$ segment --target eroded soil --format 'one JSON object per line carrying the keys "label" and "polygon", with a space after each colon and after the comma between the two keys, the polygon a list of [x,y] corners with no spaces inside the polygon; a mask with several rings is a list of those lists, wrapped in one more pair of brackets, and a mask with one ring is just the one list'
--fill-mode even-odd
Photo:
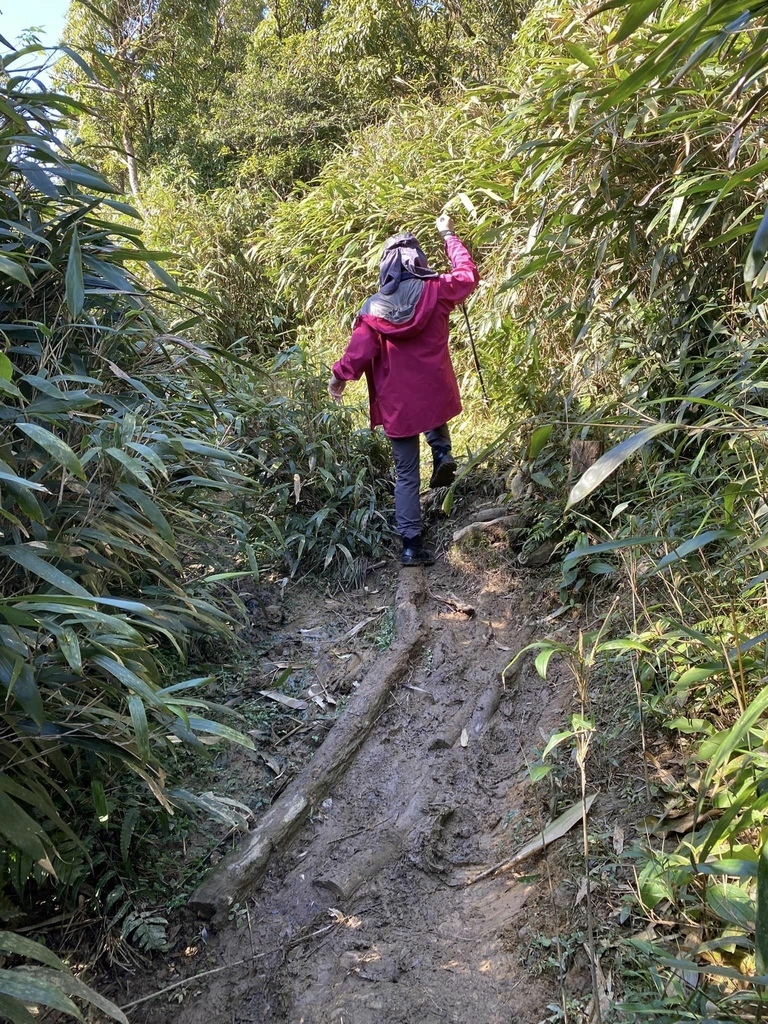
{"label": "eroded soil", "polygon": [[[470,1024],[537,1024],[555,997],[551,976],[530,973],[523,964],[530,919],[551,913],[552,884],[506,873],[468,887],[466,879],[511,853],[542,826],[542,808],[532,810],[526,763],[561,721],[572,699],[572,682],[563,668],[552,667],[547,683],[539,678],[528,655],[505,685],[501,675],[515,654],[533,639],[550,634],[569,640],[578,625],[566,616],[556,617],[557,602],[545,570],[506,569],[480,573],[444,558],[424,574],[426,638],[406,681],[398,686],[348,772],[286,850],[276,855],[266,878],[217,930],[188,919],[153,986],[166,992],[128,1010],[132,1023],[323,1024],[422,1024],[431,1020]],[[346,625],[394,592],[398,571],[390,566],[378,582],[379,593],[342,596],[321,614],[338,616],[341,626],[315,645],[318,664],[339,654],[339,636],[348,636]],[[321,611],[319,603],[288,622],[285,635],[306,636]],[[125,1005],[148,993],[146,981],[117,1000]],[[190,975],[201,975],[191,984],[169,988]],[[454,606],[472,605],[473,614]]]}

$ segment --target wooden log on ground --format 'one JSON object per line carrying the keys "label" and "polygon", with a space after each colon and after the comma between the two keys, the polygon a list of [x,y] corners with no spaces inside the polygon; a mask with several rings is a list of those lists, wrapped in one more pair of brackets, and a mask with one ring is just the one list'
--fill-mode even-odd
{"label": "wooden log on ground", "polygon": [[471,514],[469,521],[471,523],[489,522],[506,516],[511,513],[509,507],[503,506],[498,506],[479,510]]}
{"label": "wooden log on ground", "polygon": [[323,744],[306,767],[283,792],[237,849],[225,857],[217,864],[190,898],[190,909],[206,919],[223,916],[234,902],[243,900],[263,878],[272,854],[285,848],[299,829],[313,807],[317,807],[344,774],[386,705],[392,688],[403,678],[423,645],[424,628],[418,611],[426,596],[426,578],[423,571],[411,569],[402,574],[396,597],[395,620],[399,635],[390,650],[375,663],[362,681]]}
{"label": "wooden log on ground", "polygon": [[474,534],[490,533],[503,534],[524,530],[529,524],[529,518],[522,514],[518,513],[504,516],[488,521],[473,522],[453,533],[453,544],[459,544],[466,538]]}
{"label": "wooden log on ground", "polygon": [[469,716],[466,706],[463,702],[462,704],[453,716],[433,738],[428,745],[428,751],[449,749],[453,747],[458,740]]}
{"label": "wooden log on ground", "polygon": [[483,733],[490,723],[500,705],[504,690],[504,684],[500,675],[479,697],[469,724],[468,731],[471,736],[478,737]]}
{"label": "wooden log on ground", "polygon": [[501,703],[504,693],[515,685],[519,677],[520,669],[520,661],[509,665],[504,673],[500,674],[492,682],[479,696],[468,729],[469,734],[476,737],[481,735],[491,723]]}
{"label": "wooden log on ground", "polygon": [[345,862],[334,866],[330,871],[312,881],[315,886],[328,891],[339,901],[349,900],[365,882],[378,873],[391,861],[399,857],[402,851],[403,836],[393,828],[376,833],[373,845],[357,853]]}

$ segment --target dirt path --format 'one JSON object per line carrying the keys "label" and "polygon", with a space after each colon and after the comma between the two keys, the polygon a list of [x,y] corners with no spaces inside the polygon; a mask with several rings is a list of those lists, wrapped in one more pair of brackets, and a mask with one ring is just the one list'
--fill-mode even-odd
{"label": "dirt path", "polygon": [[[545,578],[523,570],[470,577],[444,561],[423,573],[425,641],[406,682],[398,687],[346,775],[274,864],[247,906],[234,909],[230,926],[205,935],[204,956],[196,959],[190,973],[245,961],[131,1010],[131,1021],[140,1024],[183,1021],[187,1024],[384,1024],[423,1024],[431,1020],[471,1024],[536,1024],[553,998],[551,979],[531,977],[521,964],[519,931],[525,933],[526,901],[540,898],[534,885],[504,875],[469,887],[463,884],[467,875],[488,866],[536,832],[536,825],[519,830],[528,788],[525,758],[558,726],[571,696],[569,681],[555,671],[544,684],[526,659],[514,682],[504,688],[500,676],[512,657],[534,637],[573,627],[545,622],[552,607]],[[450,605],[452,593],[475,608],[472,616]],[[200,945],[200,925],[190,925],[187,943]]]}

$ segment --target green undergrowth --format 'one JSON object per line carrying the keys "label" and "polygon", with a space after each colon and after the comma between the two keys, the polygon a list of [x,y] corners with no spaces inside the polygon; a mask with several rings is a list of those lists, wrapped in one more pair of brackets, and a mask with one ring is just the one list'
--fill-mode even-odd
{"label": "green undergrowth", "polygon": [[[80,905],[103,919],[107,932],[144,950],[162,945],[165,925],[146,895],[153,882],[135,866],[150,839],[177,846],[189,815],[203,815],[238,829],[252,819],[251,807],[215,783],[207,793],[186,786],[195,764],[223,744],[255,749],[246,713],[217,702],[216,668],[202,675],[191,668],[206,650],[236,651],[247,614],[237,584],[330,570],[342,581],[359,579],[389,534],[379,501],[389,487],[382,443],[343,412],[331,414],[324,374],[294,349],[258,358],[249,350],[207,348],[187,334],[207,308],[200,292],[177,284],[160,265],[164,253],[145,248],[138,215],[98,171],[75,160],[60,138],[81,106],[68,96],[40,92],[35,80],[39,48],[3,55],[0,113],[2,197],[0,404],[0,556],[0,682],[6,694],[0,717],[0,918],[8,927],[27,925]],[[70,997],[97,998],[36,945],[2,932],[0,1014],[26,1021],[25,1003],[77,1014]],[[37,960],[44,966],[20,968],[18,957]],[[197,311],[179,319],[179,304]],[[183,879],[169,880],[182,893]]]}

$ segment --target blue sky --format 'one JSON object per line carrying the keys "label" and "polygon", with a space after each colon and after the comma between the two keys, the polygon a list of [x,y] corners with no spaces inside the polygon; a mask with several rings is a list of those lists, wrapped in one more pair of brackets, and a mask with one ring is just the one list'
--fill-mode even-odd
{"label": "blue sky", "polygon": [[20,32],[33,26],[37,29],[42,28],[38,33],[44,45],[54,45],[58,42],[64,26],[66,12],[69,6],[69,0],[0,0],[0,34],[16,46]]}

